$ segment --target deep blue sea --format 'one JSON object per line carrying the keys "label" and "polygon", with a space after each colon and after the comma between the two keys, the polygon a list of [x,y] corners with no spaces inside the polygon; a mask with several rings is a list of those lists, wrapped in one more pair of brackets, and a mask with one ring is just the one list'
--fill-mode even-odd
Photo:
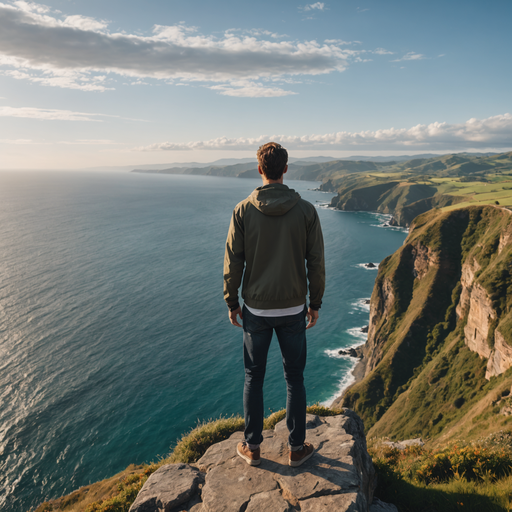
{"label": "deep blue sea", "polygon": [[[225,242],[232,208],[261,182],[249,179],[121,173],[41,172],[0,172],[0,511],[25,511],[50,498],[61,496],[79,487],[114,474],[132,463],[150,462],[167,455],[181,434],[207,419],[242,413],[242,330],[230,325],[222,294],[222,267]],[[365,261],[377,263],[400,246],[406,235],[403,231],[382,227],[384,217],[368,213],[338,212],[322,207],[333,195],[311,190],[319,185],[311,182],[285,182],[318,207],[326,245],[327,286],[318,326],[308,331],[308,358],[306,382],[309,403],[330,402],[349,381],[353,360],[337,355],[337,349],[361,344],[365,338],[359,329],[368,323],[368,309],[363,300],[370,297],[377,271],[363,268]],[[277,342],[270,350],[264,401],[269,411],[285,408],[286,394]]]}

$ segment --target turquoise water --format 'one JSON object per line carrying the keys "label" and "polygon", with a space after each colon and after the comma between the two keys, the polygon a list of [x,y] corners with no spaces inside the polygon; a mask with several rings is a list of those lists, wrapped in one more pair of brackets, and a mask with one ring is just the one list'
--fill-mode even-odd
{"label": "turquoise water", "polygon": [[[230,325],[222,296],[222,258],[232,208],[261,183],[255,180],[123,173],[1,172],[0,177],[0,497],[0,510],[18,512],[120,471],[131,463],[149,462],[167,454],[180,435],[205,419],[242,412],[242,331]],[[360,266],[367,261],[378,262],[401,246],[406,233],[382,227],[383,218],[373,214],[337,212],[319,206],[331,200],[329,194],[312,191],[316,183],[287,182],[305,198],[318,205],[326,244],[327,287],[318,325],[308,332],[308,361],[306,383],[309,403],[330,401],[348,381],[353,360],[337,356],[337,349],[363,343],[360,327],[368,323],[368,310],[363,301],[371,295],[376,272]],[[277,344],[272,344],[265,387],[265,403],[270,411],[284,408],[286,396]]]}

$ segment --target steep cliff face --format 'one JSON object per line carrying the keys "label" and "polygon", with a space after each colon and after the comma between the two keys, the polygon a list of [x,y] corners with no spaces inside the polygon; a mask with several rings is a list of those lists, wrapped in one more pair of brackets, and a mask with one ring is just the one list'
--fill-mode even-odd
{"label": "steep cliff face", "polygon": [[392,181],[377,184],[369,183],[363,185],[358,181],[347,179],[342,185],[337,187],[334,181],[330,180],[321,186],[321,190],[332,191],[337,191],[338,195],[331,200],[331,207],[342,210],[355,211],[363,210],[380,212],[393,215],[393,224],[405,227],[410,226],[414,218],[436,207],[445,207],[467,199],[462,196],[455,196],[439,194],[436,188],[429,185],[406,182]]}
{"label": "steep cliff face", "polygon": [[[374,433],[392,434],[394,425],[417,425],[413,418],[440,397],[413,406],[403,407],[405,398],[421,379],[425,387],[422,395],[446,384],[445,377],[451,370],[452,360],[460,373],[461,383],[450,391],[443,390],[441,402],[446,401],[454,411],[426,421],[419,421],[422,431],[443,425],[467,406],[475,389],[484,389],[489,378],[506,374],[512,364],[512,216],[509,211],[486,206],[466,208],[449,212],[431,211],[415,219],[411,231],[402,248],[381,263],[371,300],[369,334],[364,350],[365,378],[346,392],[342,405],[355,409],[364,418],[366,426]],[[407,415],[408,421],[396,421],[396,416]],[[405,429],[402,435],[419,433]],[[390,422],[390,410],[395,418]]]}
{"label": "steep cliff face", "polygon": [[[470,264],[464,264],[462,270],[462,275],[461,279],[462,289],[461,299],[457,308],[457,313],[459,318],[467,317],[467,322],[464,328],[465,344],[473,351],[486,358],[490,357],[492,348],[488,342],[488,334],[492,324],[497,318],[497,313],[493,308],[491,299],[486,291],[479,283],[475,283],[475,274]],[[473,264],[479,266],[475,260]]]}

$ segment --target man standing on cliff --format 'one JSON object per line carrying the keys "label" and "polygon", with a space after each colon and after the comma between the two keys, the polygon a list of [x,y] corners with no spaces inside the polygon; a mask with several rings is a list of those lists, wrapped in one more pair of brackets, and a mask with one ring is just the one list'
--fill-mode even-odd
{"label": "man standing on cliff", "polygon": [[[289,430],[290,466],[299,466],[313,455],[314,447],[305,441],[306,429],[306,397],[303,375],[306,362],[306,330],[314,326],[318,319],[325,283],[324,249],[322,232],[317,212],[313,205],[302,199],[298,193],[283,184],[283,178],[287,170],[288,153],[281,145],[271,142],[260,147],[257,153],[258,169],[264,185],[254,190],[248,198],[238,204],[234,209],[227,238],[224,265],[224,297],[229,308],[229,319],[233,325],[241,327],[238,317],[243,321],[243,328],[245,379],[243,399],[245,418],[245,441],[238,444],[237,453],[251,466],[259,465],[264,415],[263,387],[268,351],[274,330],[280,346],[287,389],[286,423]],[[242,276],[243,312],[238,301],[238,290],[242,281]],[[309,281],[309,307],[305,306]]]}

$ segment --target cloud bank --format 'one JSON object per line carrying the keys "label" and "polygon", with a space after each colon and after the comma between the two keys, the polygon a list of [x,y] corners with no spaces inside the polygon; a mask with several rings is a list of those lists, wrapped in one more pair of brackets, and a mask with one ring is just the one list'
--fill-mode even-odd
{"label": "cloud bank", "polygon": [[420,124],[408,129],[398,129],[392,128],[373,131],[349,132],[341,132],[318,135],[290,136],[282,135],[265,135],[254,138],[230,138],[222,137],[205,141],[197,141],[184,143],[163,142],[136,149],[140,151],[218,150],[254,150],[260,145],[271,140],[281,143],[289,149],[302,150],[320,150],[324,149],[343,150],[351,149],[368,150],[430,150],[461,151],[469,149],[495,148],[504,150],[512,148],[512,115],[508,113],[481,120],[473,118],[462,124],[452,124],[437,122],[425,125]]}
{"label": "cloud bank", "polygon": [[136,121],[145,121],[140,119],[134,119],[118,116],[95,113],[85,113],[66,110],[37,108],[29,107],[18,107],[0,106],[0,117],[11,117],[58,121],[78,121],[99,122],[103,122],[101,117],[114,118]]}
{"label": "cloud bank", "polygon": [[[322,42],[285,40],[283,36],[263,30],[242,31],[235,29],[228,30],[220,37],[200,34],[198,29],[181,24],[173,26],[154,25],[150,35],[145,36],[109,31],[107,21],[79,15],[64,15],[43,5],[24,1],[16,1],[9,3],[0,3],[0,72],[13,78],[37,83],[47,86],[79,89],[87,91],[103,91],[114,88],[116,75],[135,80],[148,79],[164,80],[168,83],[185,82],[205,82],[204,86],[209,87],[221,94],[233,96],[283,96],[295,93],[282,88],[288,78],[295,76],[312,76],[344,71],[352,61],[361,61],[360,54],[367,51],[342,48],[344,41],[330,40]],[[306,10],[325,10],[325,3],[318,2],[305,6]],[[275,83],[279,78],[283,80],[282,84]],[[244,81],[242,85],[234,83]]]}

